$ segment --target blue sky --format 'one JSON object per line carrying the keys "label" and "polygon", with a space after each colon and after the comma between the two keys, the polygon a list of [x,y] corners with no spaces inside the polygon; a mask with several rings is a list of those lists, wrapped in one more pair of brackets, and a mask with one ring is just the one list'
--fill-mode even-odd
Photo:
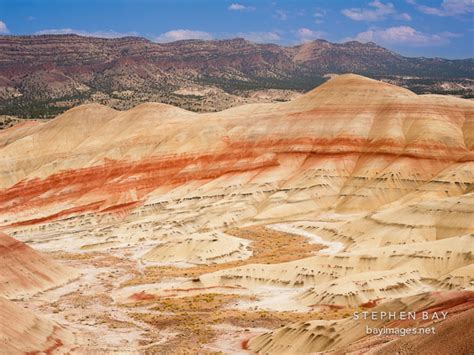
{"label": "blue sky", "polygon": [[332,42],[341,42],[349,40],[372,41],[404,55],[415,56],[458,58],[474,57],[474,0],[401,0],[395,1],[373,0],[364,1],[346,0],[288,0],[234,1],[218,0],[114,0],[85,1],[71,0],[0,0],[0,33],[13,35],[55,33],[73,33],[101,37],[117,37],[127,35],[142,36],[158,42],[192,38],[213,39],[243,37],[255,42],[276,43],[284,45],[293,45],[318,38],[326,39]]}

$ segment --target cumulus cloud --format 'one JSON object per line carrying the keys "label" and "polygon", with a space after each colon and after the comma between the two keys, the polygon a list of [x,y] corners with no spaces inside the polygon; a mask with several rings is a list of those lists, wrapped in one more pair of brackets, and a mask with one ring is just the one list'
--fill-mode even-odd
{"label": "cumulus cloud", "polygon": [[2,21],[0,21],[0,34],[8,34],[9,32],[9,31],[6,24]]}
{"label": "cumulus cloud", "polygon": [[176,29],[163,33],[155,38],[155,42],[171,42],[180,40],[193,39],[209,40],[213,38],[213,37],[210,33],[202,31],[191,30],[185,29]]}
{"label": "cumulus cloud", "polygon": [[301,28],[296,31],[296,35],[299,41],[302,42],[306,42],[321,38],[326,34],[322,31],[314,31],[310,29],[306,28]]}
{"label": "cumulus cloud", "polygon": [[228,8],[228,10],[235,11],[250,11],[255,10],[255,8],[250,6],[246,6],[238,3],[232,3]]}
{"label": "cumulus cloud", "polygon": [[415,0],[407,0],[410,4],[415,5],[418,10],[426,14],[438,16],[455,16],[467,14],[474,12],[474,0],[444,0],[439,7],[433,7],[422,5],[418,5]]}
{"label": "cumulus cloud", "polygon": [[419,46],[424,46],[443,45],[449,43],[451,38],[459,37],[459,34],[448,32],[444,32],[436,34],[432,34],[420,32],[409,26],[400,26],[396,27],[392,27],[384,29],[372,29],[360,33],[352,39],[362,42],[375,42],[381,44],[399,44]]}
{"label": "cumulus cloud", "polygon": [[35,32],[36,35],[42,35],[51,34],[55,35],[64,34],[76,34],[82,36],[92,37],[105,38],[117,38],[129,36],[138,36],[138,32],[127,32],[123,33],[110,30],[106,31],[97,31],[91,32],[82,30],[78,30],[69,28],[63,28],[61,29],[48,29]]}
{"label": "cumulus cloud", "polygon": [[351,19],[357,21],[379,21],[383,20],[389,16],[401,20],[411,20],[410,15],[406,13],[400,13],[397,11],[392,3],[384,3],[379,0],[374,0],[368,4],[371,8],[351,8],[342,10],[342,14]]}

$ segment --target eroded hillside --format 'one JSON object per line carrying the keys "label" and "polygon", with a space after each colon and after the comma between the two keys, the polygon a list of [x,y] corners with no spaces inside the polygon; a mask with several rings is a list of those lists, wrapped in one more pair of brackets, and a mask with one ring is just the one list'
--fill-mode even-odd
{"label": "eroded hillside", "polygon": [[[386,336],[383,343],[363,336],[364,323],[351,320],[352,312],[367,309],[447,309],[462,322],[468,322],[472,298],[473,209],[474,103],[468,100],[434,95],[417,95],[409,90],[355,75],[342,75],[289,102],[245,105],[214,113],[199,114],[162,104],[143,104],[125,112],[94,104],[77,107],[46,123],[33,123],[7,129],[0,136],[0,229],[4,232],[83,274],[69,284],[15,301],[65,327],[78,350],[206,351],[318,352],[368,348],[382,352],[420,344],[418,338],[408,345],[398,338]],[[473,346],[456,330],[442,322],[439,329],[457,340],[461,350]]]}

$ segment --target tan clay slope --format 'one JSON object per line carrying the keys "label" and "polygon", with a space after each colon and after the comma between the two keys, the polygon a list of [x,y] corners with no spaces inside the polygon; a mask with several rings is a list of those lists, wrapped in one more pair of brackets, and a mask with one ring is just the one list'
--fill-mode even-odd
{"label": "tan clay slope", "polygon": [[[465,234],[474,234],[474,220],[472,216],[474,208],[474,193],[467,193],[441,198],[436,195],[431,200],[425,194],[423,202],[410,199],[404,203],[400,200],[393,203],[385,208],[338,223],[300,221],[292,223],[296,227],[321,236],[330,241],[342,241],[348,251],[363,250],[391,245],[420,243],[448,238]],[[442,188],[432,191],[440,194],[447,195],[446,188],[457,189],[460,182],[452,181],[451,187],[441,184]]]}
{"label": "tan clay slope", "polygon": [[3,147],[17,140],[27,136],[32,133],[36,131],[43,122],[30,120],[25,120],[9,128],[4,130],[0,130],[0,147]]}
{"label": "tan clay slope", "polygon": [[251,254],[249,244],[247,240],[230,236],[223,233],[206,233],[204,234],[194,234],[187,238],[179,238],[157,246],[148,252],[143,256],[143,260],[154,262],[183,262],[199,264],[209,264],[226,262],[248,258]]}
{"label": "tan clay slope", "polygon": [[13,298],[20,297],[60,285],[78,276],[77,271],[62,265],[48,257],[34,250],[25,244],[14,239],[5,234],[0,233],[0,263],[1,267],[0,280],[0,295],[9,298]]}
{"label": "tan clay slope", "polygon": [[[400,338],[396,338],[386,344],[377,348],[373,353],[377,355],[394,354],[403,352],[414,354],[467,354],[473,351],[474,347],[474,338],[468,331],[474,329],[474,306],[471,302],[467,309],[451,315],[446,321],[439,324],[434,324],[436,333],[429,335],[423,334]],[[354,344],[349,348],[358,351],[366,351],[375,344],[379,346],[380,342],[375,335],[363,342]]]}
{"label": "tan clay slope", "polygon": [[[128,160],[132,161],[147,157],[166,155],[227,152],[231,149],[242,154],[250,149],[261,156],[263,147],[268,151],[307,151],[317,153],[360,151],[376,153],[404,154],[437,158],[459,159],[468,154],[472,146],[466,146],[466,142],[472,143],[472,123],[474,111],[474,104],[467,100],[455,99],[420,97],[404,89],[355,75],[343,75],[332,80],[298,99],[288,103],[248,105],[216,113],[198,115],[162,104],[145,104],[121,113],[95,104],[76,108],[43,125],[35,132],[2,149],[2,162],[10,163],[3,168],[23,168],[26,173],[42,168],[32,176],[44,177],[51,173],[65,169],[82,168],[88,163],[99,164],[102,158]],[[1,180],[2,186],[6,187],[22,179],[20,175]],[[56,163],[45,172],[46,157]],[[21,164],[24,159],[29,165]]]}
{"label": "tan clay slope", "polygon": [[[415,293],[424,285],[428,286],[452,271],[466,266],[472,263],[473,243],[473,236],[462,236],[436,241],[403,245],[394,245],[376,248],[337,253],[333,255],[321,255],[280,264],[252,264],[202,275],[194,285],[203,287],[222,286],[240,286],[252,289],[264,286],[295,287],[316,286],[306,291],[299,299],[304,305],[328,304],[358,306],[370,300],[381,298],[387,299]],[[469,287],[469,279],[467,279],[461,287]]]}
{"label": "tan clay slope", "polygon": [[0,296],[0,354],[22,354],[26,353],[31,354],[46,354],[63,353],[69,349],[74,339],[73,334],[58,324],[43,317],[34,315],[33,313]]}
{"label": "tan clay slope", "polygon": [[[457,158],[467,153],[472,146],[466,146],[467,141],[472,144],[474,104],[467,100],[427,96],[417,96],[408,90],[359,76],[350,74],[339,76],[296,100],[287,103],[246,105],[216,113],[199,115],[166,105],[158,104],[144,104],[125,112],[118,112],[96,104],[75,108],[44,125],[39,131],[4,150],[3,160],[14,158],[29,153],[28,161],[34,156],[55,155],[63,157],[87,154],[96,157],[107,153],[107,157],[134,160],[148,156],[163,154],[193,153],[228,148],[241,149],[240,145],[260,146],[264,145],[273,152],[282,149],[293,151],[303,149],[316,152],[361,151],[399,153],[436,157],[431,150],[435,149],[450,159]],[[63,169],[66,162],[59,163],[55,171]]]}
{"label": "tan clay slope", "polygon": [[[472,161],[474,138],[474,102],[460,99],[418,96],[404,89],[355,75],[342,75],[289,103],[247,105],[212,114],[197,114],[160,104],[144,104],[123,113],[96,105],[88,105],[70,110],[56,119],[42,125],[0,149],[0,213],[5,215],[4,225],[15,223],[36,223],[86,211],[97,212],[142,203],[151,191],[162,186],[174,187],[192,180],[216,179],[224,175],[257,171],[263,173],[291,160],[298,161],[300,171],[287,178],[306,177],[305,169],[315,169],[316,164],[325,169],[328,164],[336,170],[330,172],[331,195],[339,194],[339,201],[334,201],[334,196],[326,202],[341,209],[357,209],[361,206],[369,210],[396,200],[413,191],[452,165]],[[332,162],[345,159],[343,171]]]}
{"label": "tan clay slope", "polygon": [[62,326],[41,315],[37,315],[8,299],[23,297],[63,284],[80,275],[73,269],[62,265],[5,234],[0,233],[0,264],[1,268],[0,279],[0,353],[4,354],[35,353],[43,353],[47,354],[60,353],[70,350],[74,340],[73,334]]}
{"label": "tan clay slope", "polygon": [[[438,349],[440,354],[457,353],[469,353],[472,349],[473,343],[472,338],[467,330],[472,323],[472,308],[474,304],[474,292],[470,291],[444,292],[424,293],[419,295],[397,299],[380,305],[372,309],[365,310],[379,315],[377,320],[364,320],[361,312],[360,319],[346,318],[341,320],[329,321],[324,320],[301,323],[296,323],[282,327],[274,331],[256,337],[250,340],[249,345],[250,349],[261,354],[297,354],[323,352],[328,353],[346,353],[352,351],[356,353],[365,353],[370,349],[372,353],[388,354],[395,353],[418,353],[418,350],[425,354],[427,349],[434,349],[426,339],[430,339],[435,344],[441,345]],[[366,336],[366,326],[372,328],[397,328],[429,327],[434,326],[438,332],[440,339],[435,335],[429,336],[384,337],[382,342],[380,336]],[[381,312],[419,312],[415,320],[398,320],[380,319]],[[448,321],[437,324],[430,320],[421,320],[421,312],[427,312],[431,317],[434,312],[448,312],[449,316]]]}

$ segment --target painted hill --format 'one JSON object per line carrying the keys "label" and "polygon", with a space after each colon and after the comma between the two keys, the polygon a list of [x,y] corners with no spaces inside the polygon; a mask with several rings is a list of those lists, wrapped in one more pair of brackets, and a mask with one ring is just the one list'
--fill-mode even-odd
{"label": "painted hill", "polygon": [[14,239],[5,234],[0,233],[0,263],[2,266],[2,273],[0,276],[0,295],[9,298],[23,297],[50,288],[63,284],[78,276],[78,273],[72,269],[62,265],[42,254],[37,252],[25,244]]}
{"label": "painted hill", "polygon": [[74,342],[73,334],[62,325],[43,316],[38,315],[18,303],[18,299],[27,299],[34,294],[66,283],[80,275],[76,270],[62,265],[47,255],[38,252],[21,242],[5,234],[0,233],[0,263],[2,270],[0,277],[0,337],[0,353],[22,353],[35,352],[54,353],[58,351],[65,351]]}
{"label": "painted hill", "polygon": [[[271,334],[266,334],[251,340],[250,349],[260,353],[275,353],[296,354],[322,352],[330,354],[338,354],[350,351],[363,353],[370,350],[373,354],[384,354],[405,351],[425,353],[438,353],[443,354],[468,352],[473,348],[474,344],[471,338],[463,329],[473,324],[472,307],[474,300],[474,291],[453,293],[427,293],[407,298],[401,298],[369,310],[378,314],[382,312],[417,312],[418,316],[415,320],[362,320],[363,326],[358,325],[359,320],[346,319],[339,321],[315,321],[308,323],[299,323],[284,327]],[[372,329],[392,328],[431,327],[435,328],[434,334],[423,335],[412,335],[403,337],[372,335],[367,335],[365,331],[366,326]],[[432,320],[433,313],[449,312],[451,319],[441,323]],[[426,312],[429,319],[422,320],[421,312]]]}
{"label": "painted hill", "polygon": [[[464,296],[458,324],[469,324],[465,304],[471,304],[474,224],[472,217],[474,209],[474,101],[438,95],[418,95],[404,88],[352,74],[338,76],[290,102],[245,105],[214,113],[195,113],[165,104],[143,104],[127,111],[119,111],[97,104],[83,105],[70,110],[48,122],[9,128],[0,134],[0,230],[41,251],[60,251],[67,255],[86,255],[72,260],[86,270],[110,270],[110,277],[92,278],[76,292],[87,297],[63,297],[64,303],[79,298],[81,313],[90,310],[89,318],[100,317],[92,323],[104,342],[117,339],[100,326],[115,313],[119,314],[112,324],[148,330],[149,342],[158,351],[205,351],[213,340],[220,345],[231,321],[236,337],[246,336],[244,329],[265,333],[245,343],[253,350],[274,353],[283,350],[298,352],[365,348],[361,335],[365,324],[351,322],[346,313],[363,308],[391,309],[424,308]],[[389,338],[384,349],[419,348],[422,340],[416,337],[409,345],[397,338]],[[458,340],[459,350],[469,343],[452,328],[456,323],[441,323],[439,330]],[[164,328],[180,335],[157,345],[153,330]],[[60,311],[79,321],[78,332],[86,331],[91,320],[65,310]],[[163,322],[161,310],[176,312],[182,304],[187,312]],[[271,316],[264,330],[255,325]],[[379,344],[368,338],[368,347],[376,349]],[[113,343],[107,350],[119,349],[122,344]],[[205,333],[192,333],[189,329],[205,329]],[[101,301],[94,299],[94,292],[102,293]],[[126,318],[127,311],[135,317],[133,322]],[[189,309],[200,311],[188,318]],[[231,313],[231,320],[218,317]]]}
{"label": "painted hill", "polygon": [[70,350],[74,338],[71,332],[58,324],[43,317],[34,315],[33,313],[0,296],[0,308],[3,310],[0,313],[0,334],[2,341],[0,349],[3,353],[43,353],[50,354]]}

